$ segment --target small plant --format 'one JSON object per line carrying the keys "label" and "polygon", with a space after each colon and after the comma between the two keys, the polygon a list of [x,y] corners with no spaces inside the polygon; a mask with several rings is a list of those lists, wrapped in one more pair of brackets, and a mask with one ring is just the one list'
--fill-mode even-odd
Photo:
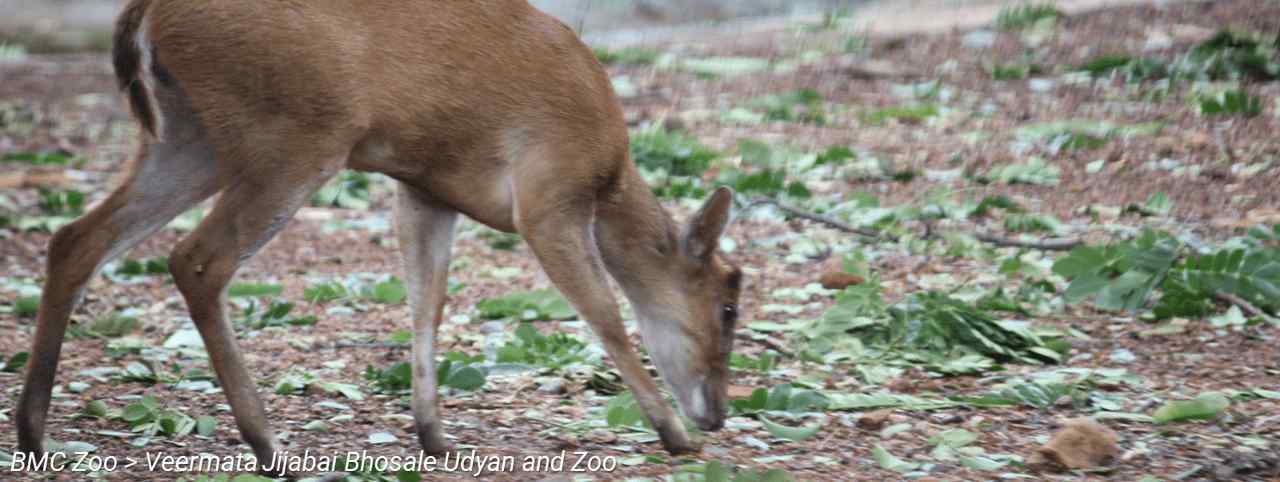
{"label": "small plant", "polygon": [[770,351],[761,353],[755,357],[744,355],[737,353],[731,353],[730,360],[730,366],[737,369],[750,370],[766,373],[777,367],[779,360],[779,355],[775,352]]}
{"label": "small plant", "polygon": [[595,48],[594,52],[598,60],[603,64],[610,65],[642,66],[653,65],[661,54],[657,51],[648,49],[633,47],[627,47],[622,49],[612,50],[605,48]]}
{"label": "small plant", "polygon": [[370,194],[371,176],[366,173],[354,171],[343,171],[339,176],[314,194],[311,201],[312,206],[325,207],[333,207],[358,210],[367,210],[370,205]]}
{"label": "small plant", "polygon": [[126,259],[115,269],[114,274],[118,276],[139,276],[158,275],[163,276],[169,274],[168,259],[164,257],[140,260],[132,259]]}
{"label": "small plant", "polygon": [[0,372],[7,373],[15,373],[22,369],[27,363],[30,357],[29,353],[25,352],[20,352],[13,355],[6,361],[2,355],[0,355],[0,360],[4,363],[0,365]]}
{"label": "small plant", "polygon": [[485,240],[489,247],[495,250],[510,251],[515,250],[518,245],[524,240],[518,233],[507,233],[488,229],[483,231],[479,235],[480,238]]}
{"label": "small plant", "polygon": [[40,207],[46,214],[54,216],[77,216],[83,213],[85,196],[82,192],[72,190],[64,191],[60,191],[42,190],[40,194]]}
{"label": "small plant", "polygon": [[151,396],[146,396],[137,402],[132,403],[118,411],[109,410],[102,401],[89,402],[82,411],[82,416],[107,419],[118,419],[129,424],[133,432],[140,433],[144,444],[152,437],[159,435],[173,438],[185,436],[194,432],[205,437],[213,435],[216,429],[216,420],[207,416],[193,418],[180,410],[164,408],[157,399]]}
{"label": "small plant", "polygon": [[287,373],[278,380],[274,388],[275,393],[281,395],[289,395],[302,393],[312,388],[335,394],[340,394],[351,400],[363,400],[364,396],[357,385],[323,381],[312,373],[295,369]]}
{"label": "small plant", "polygon": [[125,315],[119,312],[114,312],[109,315],[98,317],[86,327],[79,325],[72,325],[68,330],[68,335],[80,338],[118,338],[140,329],[142,325],[137,318]]}
{"label": "small plant", "polygon": [[675,131],[669,131],[656,125],[632,133],[630,148],[633,160],[639,166],[646,169],[663,171],[672,176],[700,176],[709,168],[711,161],[720,156],[717,152],[705,146],[689,135]]}
{"label": "small plant", "polygon": [[259,304],[255,301],[250,301],[242,312],[239,324],[252,329],[261,329],[269,327],[300,326],[307,326],[314,325],[318,318],[314,316],[291,317],[290,314],[296,304],[279,300],[273,300],[263,312],[258,312]]}
{"label": "small plant", "polygon": [[304,300],[313,303],[326,303],[348,298],[351,294],[347,288],[342,283],[335,281],[328,281],[310,285],[304,289]]}
{"label": "small plant", "polygon": [[850,161],[857,159],[857,154],[847,147],[841,146],[833,146],[818,154],[814,162],[814,166],[827,165],[842,165]]}
{"label": "small plant", "polygon": [[481,300],[476,306],[482,318],[491,320],[509,318],[526,321],[543,320],[564,320],[576,317],[576,312],[565,298],[556,290],[552,288],[529,291],[512,292],[500,297]]}
{"label": "small plant", "polygon": [[228,287],[227,296],[232,298],[251,297],[278,296],[282,294],[284,289],[283,285],[274,283],[233,283]]}
{"label": "small plant", "polygon": [[35,317],[38,313],[41,297],[38,295],[30,296],[19,296],[14,302],[12,306],[13,313],[17,316],[23,318],[28,318]]}
{"label": "small plant", "polygon": [[760,98],[750,104],[750,108],[764,110],[765,119],[773,121],[809,123],[822,126],[826,121],[826,115],[822,96],[810,88],[787,93],[771,95]]}
{"label": "small plant", "polygon": [[730,413],[736,416],[754,416],[766,411],[779,412],[787,412],[795,414],[822,412],[826,411],[830,405],[830,400],[820,392],[802,389],[796,389],[790,384],[775,385],[772,389],[758,388],[747,398],[735,399],[730,401]]}
{"label": "small plant", "polygon": [[1013,65],[997,64],[992,66],[990,73],[992,79],[997,81],[1012,80],[1019,80],[1027,78],[1032,73],[1032,67],[1028,65],[1011,64]]}
{"label": "small plant", "polygon": [[376,283],[371,287],[363,287],[360,293],[362,298],[381,304],[400,304],[404,302],[407,297],[407,289],[402,280],[393,276]]}
{"label": "small plant", "polygon": [[998,182],[1011,185],[1020,184],[1047,186],[1054,186],[1059,183],[1061,171],[1059,167],[1047,163],[1042,159],[1034,157],[1021,164],[1012,164],[996,166],[979,179],[986,182]]}
{"label": "small plant", "polygon": [[1255,117],[1262,112],[1261,99],[1242,90],[1236,89],[1229,89],[1213,94],[1196,96],[1193,100],[1199,113],[1203,115],[1240,115],[1246,117]]}
{"label": "small plant", "polygon": [[906,124],[917,124],[922,123],[933,117],[939,116],[940,112],[937,106],[932,104],[920,104],[909,106],[894,106],[874,111],[863,116],[863,121],[870,125],[883,125],[892,120]]}
{"label": "small plant", "polygon": [[1209,39],[1196,46],[1181,62],[1181,67],[1187,74],[1212,80],[1247,80],[1268,81],[1280,78],[1280,65],[1274,61],[1276,48],[1265,43],[1250,35],[1228,30],[1221,30]]}
{"label": "small plant", "polygon": [[[472,357],[460,352],[448,352],[437,365],[437,381],[440,385],[473,392],[483,386],[487,376],[484,370],[474,365],[483,362],[483,356]],[[402,392],[410,389],[412,385],[412,366],[406,362],[400,362],[384,369],[378,369],[372,366],[366,367],[365,376],[380,392],[389,393]]]}
{"label": "small plant", "polygon": [[557,370],[573,364],[587,362],[587,345],[579,339],[567,333],[557,332],[550,335],[543,335],[531,323],[521,323],[515,332],[515,339],[499,348],[497,363],[512,363],[543,367],[548,369]]}
{"label": "small plant", "polygon": [[74,159],[70,156],[59,153],[16,152],[18,153],[10,153],[0,156],[0,163],[19,163],[40,166],[63,166],[71,164]]}
{"label": "small plant", "polygon": [[996,27],[1002,30],[1011,31],[1027,28],[1047,19],[1057,19],[1065,15],[1052,3],[1040,3],[1036,4],[1026,3],[1022,5],[1003,7],[998,14],[996,22]]}
{"label": "small plant", "polygon": [[672,477],[673,482],[789,482],[796,480],[787,471],[780,469],[758,470],[739,467],[713,460],[703,464],[687,465],[679,467]]}

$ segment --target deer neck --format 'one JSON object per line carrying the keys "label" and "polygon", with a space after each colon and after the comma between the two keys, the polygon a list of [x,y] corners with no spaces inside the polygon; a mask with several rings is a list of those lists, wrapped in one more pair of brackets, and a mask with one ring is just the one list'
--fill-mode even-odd
{"label": "deer neck", "polygon": [[679,230],[675,222],[659,202],[650,187],[633,167],[628,167],[620,174],[615,189],[601,197],[597,206],[595,228],[596,242],[606,268],[638,311],[643,311],[645,307],[679,293],[679,287],[670,285],[675,278],[667,272],[673,267],[673,259],[679,255]]}

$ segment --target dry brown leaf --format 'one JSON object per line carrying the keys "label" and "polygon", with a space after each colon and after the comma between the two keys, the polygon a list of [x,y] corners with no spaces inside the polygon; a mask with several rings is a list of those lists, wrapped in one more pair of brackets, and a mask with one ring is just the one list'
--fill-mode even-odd
{"label": "dry brown leaf", "polygon": [[33,188],[53,188],[63,186],[67,184],[67,177],[61,172],[49,172],[33,171],[31,172],[19,172],[0,174],[0,189]]}
{"label": "dry brown leaf", "polygon": [[846,272],[840,271],[827,272],[820,276],[819,282],[825,289],[834,290],[842,290],[850,286],[859,285],[865,282],[864,278],[860,276]]}
{"label": "dry brown leaf", "polygon": [[754,393],[755,387],[746,386],[730,385],[727,390],[727,394],[731,399],[744,398],[750,397]]}
{"label": "dry brown leaf", "polygon": [[1105,466],[1119,454],[1118,437],[1114,431],[1090,418],[1078,418],[1066,421],[1064,428],[1060,431],[1045,445],[1039,448],[1032,458],[1031,463],[1039,465],[1050,465],[1066,469],[1084,469]]}
{"label": "dry brown leaf", "polygon": [[863,429],[873,431],[879,430],[885,426],[891,418],[893,411],[889,409],[883,409],[865,414],[857,420],[857,426]]}

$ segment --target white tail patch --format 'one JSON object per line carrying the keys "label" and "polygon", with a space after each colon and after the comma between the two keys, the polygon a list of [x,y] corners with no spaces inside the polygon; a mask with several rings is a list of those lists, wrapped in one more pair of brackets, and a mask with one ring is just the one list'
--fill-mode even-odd
{"label": "white tail patch", "polygon": [[139,52],[139,70],[136,74],[137,80],[141,82],[148,100],[151,117],[154,121],[153,127],[157,139],[164,139],[164,119],[156,94],[156,82],[152,67],[154,61],[153,54],[153,47],[148,37],[148,30],[147,20],[145,17],[139,21],[139,27],[135,39],[136,46]]}

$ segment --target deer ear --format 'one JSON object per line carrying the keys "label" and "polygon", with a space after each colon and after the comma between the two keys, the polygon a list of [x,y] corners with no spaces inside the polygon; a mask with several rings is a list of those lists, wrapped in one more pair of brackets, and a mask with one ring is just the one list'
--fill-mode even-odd
{"label": "deer ear", "polygon": [[719,187],[708,199],[697,213],[691,219],[685,235],[684,243],[685,251],[689,256],[699,259],[708,259],[718,246],[720,237],[728,224],[734,194],[732,189],[725,187]]}

